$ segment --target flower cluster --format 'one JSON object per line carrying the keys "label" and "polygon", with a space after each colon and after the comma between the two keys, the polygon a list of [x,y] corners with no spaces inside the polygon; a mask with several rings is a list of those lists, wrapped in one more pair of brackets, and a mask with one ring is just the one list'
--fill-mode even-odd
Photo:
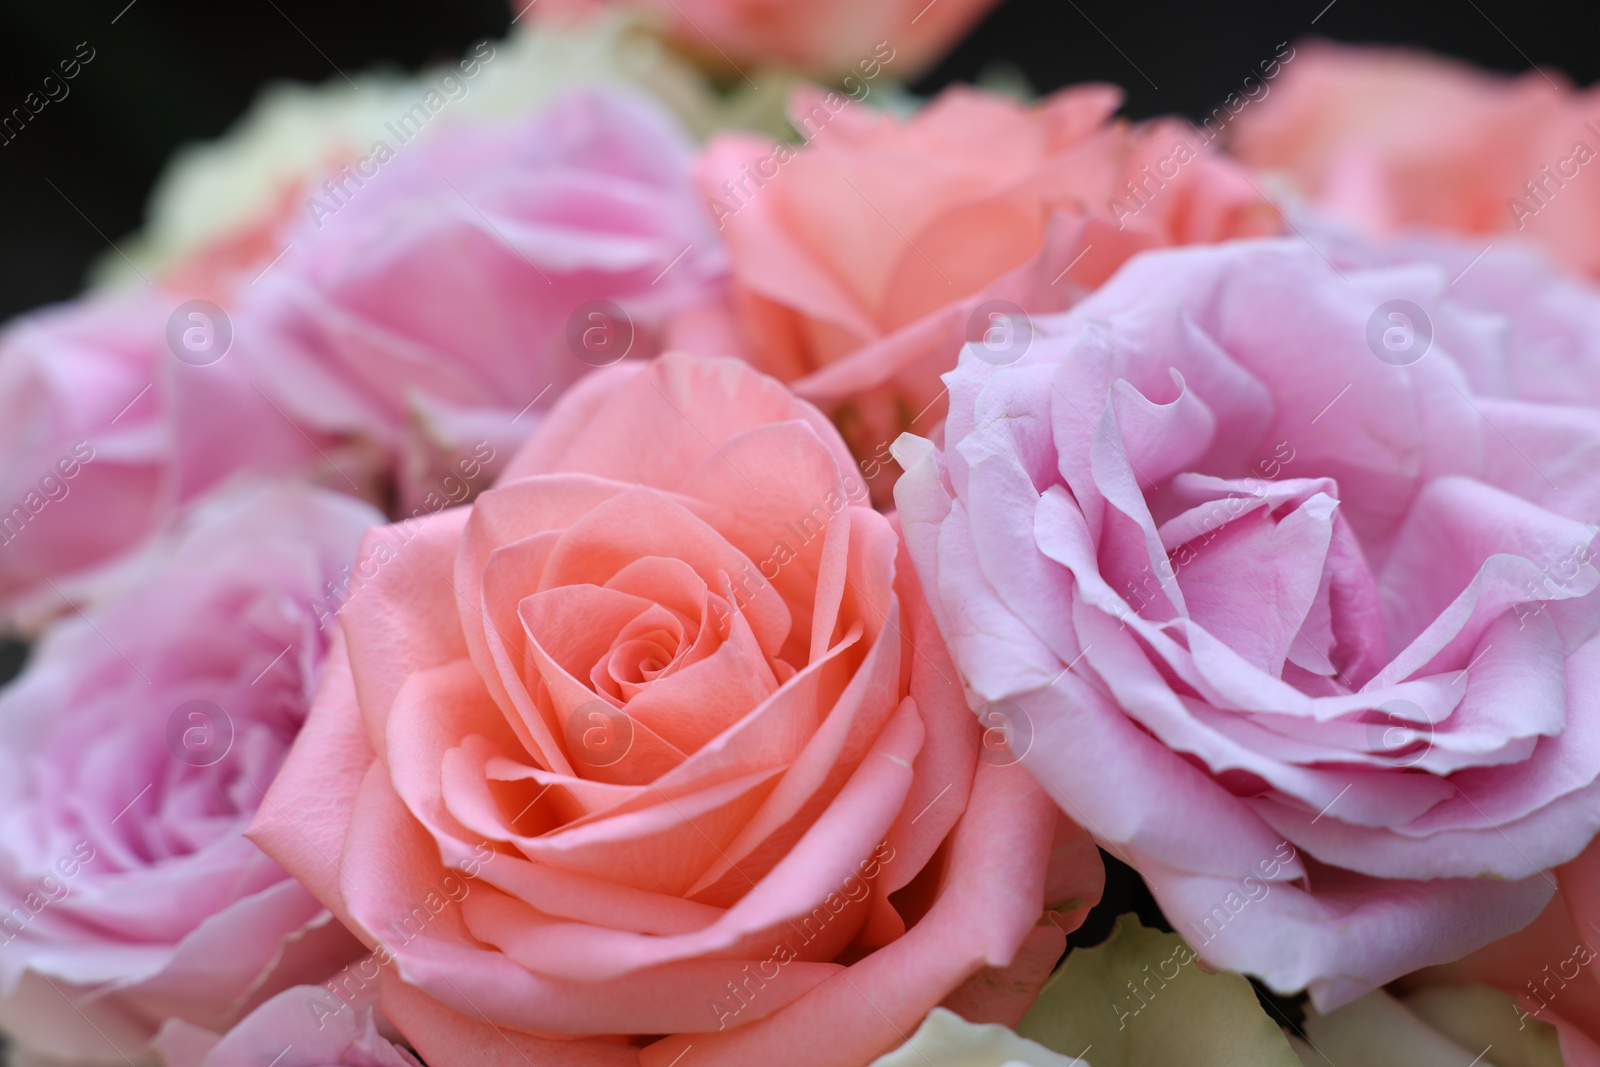
{"label": "flower cluster", "polygon": [[1580,175],[1600,144],[1588,97],[1545,79],[1503,80],[1421,56],[1285,42],[1211,120],[1122,120],[1116,87],[1079,84],[1034,101],[961,85],[919,102],[897,84],[924,71],[989,4],[549,1],[507,39],[415,76],[363,76],[357,89],[275,89],[229,137],[178,162],[123,263],[78,300],[23,315],[0,336],[0,621],[28,658],[0,695],[0,1017],[19,1064],[196,1067],[743,1067],[1376,1063],[1600,1063],[1600,576],[1593,543],[1600,530],[1600,219]]}

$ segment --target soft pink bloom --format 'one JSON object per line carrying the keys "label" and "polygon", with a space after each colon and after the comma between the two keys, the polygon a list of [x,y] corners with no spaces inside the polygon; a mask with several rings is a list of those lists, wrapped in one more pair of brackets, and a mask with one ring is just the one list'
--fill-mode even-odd
{"label": "soft pink bloom", "polygon": [[943,0],[930,6],[925,0],[876,0],[870,4],[849,0],[820,0],[802,4],[787,0],[545,0],[530,9],[540,18],[556,21],[595,18],[609,8],[622,7],[645,12],[663,22],[681,47],[710,66],[738,78],[744,66],[778,65],[795,68],[825,79],[878,77],[873,61],[883,59],[885,45],[896,60],[889,77],[909,82],[939,59],[997,0]]}
{"label": "soft pink bloom", "polygon": [[35,649],[23,674],[0,697],[0,1026],[31,1051],[75,1063],[120,1063],[139,1057],[164,1020],[177,1017],[218,1032],[286,984],[322,977],[360,949],[308,892],[242,835],[307,714],[330,638],[314,608],[379,513],[344,496],[303,487],[268,487],[225,494],[189,516],[182,530],[126,591],[56,625]]}
{"label": "soft pink bloom", "polygon": [[1232,126],[1231,151],[1252,166],[1286,172],[1306,194],[1380,235],[1415,227],[1471,234],[1517,236],[1541,244],[1563,262],[1591,274],[1600,273],[1600,184],[1590,172],[1600,151],[1600,93],[1574,90],[1558,72],[1532,71],[1513,77],[1488,73],[1450,59],[1393,48],[1359,48],[1314,41],[1301,44],[1264,100],[1244,109]]}
{"label": "soft pink bloom", "polygon": [[[710,285],[723,269],[723,254],[688,184],[689,145],[668,115],[646,98],[616,90],[572,93],[532,116],[503,124],[456,124],[411,143],[393,129],[370,154],[328,178],[283,256],[241,295],[236,316],[238,359],[265,395],[307,430],[366,442],[391,460],[403,512],[419,504],[458,458],[485,441],[503,460],[567,386],[596,364],[654,353],[677,314],[711,297]],[[611,300],[632,322],[590,317],[586,304]]]}
{"label": "soft pink bloom", "polygon": [[250,832],[374,949],[376,964],[350,978],[381,983],[383,1009],[428,1062],[670,1065],[692,1045],[694,1063],[855,1067],[893,1046],[945,997],[982,1016],[1015,1021],[1061,954],[1061,930],[1036,922],[1050,905],[1070,930],[1099,893],[1102,871],[1086,835],[1063,820],[1029,775],[979,759],[979,736],[889,520],[869,508],[841,440],[820,413],[741,362],[676,356],[599,371],[567,394],[490,490],[470,506],[371,534],[356,567],[373,575],[353,591],[343,615],[344,635],[308,725]]}
{"label": "soft pink bloom", "polygon": [[[1069,314],[1044,320],[1026,356],[1003,367],[967,355],[948,378],[952,399],[943,450],[908,436],[895,449],[907,472],[895,489],[910,551],[979,715],[1027,749],[1025,763],[1071,816],[1141,871],[1174,926],[1212,963],[1258,975],[1279,991],[1307,987],[1324,1009],[1422,965],[1450,960],[1530,922],[1552,893],[1543,871],[1576,856],[1600,825],[1600,574],[1589,561],[1600,501],[1600,410],[1520,399],[1511,391],[1519,332],[1476,322],[1500,347],[1456,348],[1475,326],[1449,296],[1451,275],[1434,264],[1333,267],[1302,239],[1146,253]],[[1403,322],[1389,301],[1412,302]]]}
{"label": "soft pink bloom", "polygon": [[413,1055],[380,1032],[372,1002],[345,1005],[322,988],[300,985],[284,990],[250,1013],[223,1036],[173,1019],[154,1043],[166,1067],[421,1067]]}
{"label": "soft pink bloom", "polygon": [[887,446],[900,431],[936,427],[944,409],[940,379],[965,341],[982,335],[992,321],[980,306],[997,300],[1028,313],[1061,310],[1105,280],[1129,256],[1148,248],[1277,231],[1277,218],[1235,165],[1214,154],[1188,125],[1171,119],[1135,125],[1113,119],[1122,95],[1109,85],[1070,88],[1029,106],[1001,94],[969,88],[950,88],[908,119],[856,104],[842,94],[799,93],[791,110],[805,146],[779,146],[747,134],[723,134],[708,145],[698,167],[699,183],[731,253],[737,307],[750,360],[832,414],[871,479],[892,466]]}
{"label": "soft pink bloom", "polygon": [[166,343],[168,320],[187,298],[159,288],[146,289],[49,308],[16,319],[0,335],[0,627],[31,627],[104,585],[108,571],[147,540],[181,506],[240,469],[295,471],[313,475],[325,462],[317,447],[222,362],[200,367],[177,359]]}

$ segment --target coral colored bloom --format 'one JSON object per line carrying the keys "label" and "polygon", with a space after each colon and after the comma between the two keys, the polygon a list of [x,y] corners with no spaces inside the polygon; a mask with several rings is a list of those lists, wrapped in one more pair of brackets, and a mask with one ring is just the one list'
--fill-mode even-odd
{"label": "coral colored bloom", "polygon": [[546,0],[533,10],[545,22],[561,23],[596,18],[608,8],[628,8],[663,21],[675,43],[710,67],[739,78],[743,66],[788,66],[825,79],[867,76],[874,57],[882,60],[885,48],[896,58],[892,77],[909,82],[939,58],[997,0],[943,0],[935,6],[923,0],[879,0],[870,4],[849,0],[819,0],[805,4],[784,0]]}
{"label": "coral colored bloom", "polygon": [[427,1062],[669,1065],[692,1045],[696,1064],[799,1063],[856,1067],[892,1047],[944,998],[987,1020],[1016,1021],[1062,951],[1061,931],[1036,922],[1049,904],[1070,928],[1099,894],[1102,871],[1085,834],[1064,822],[1027,774],[979,758],[979,736],[888,520],[865,506],[841,440],[817,411],[739,361],[670,356],[598,372],[567,394],[492,488],[472,505],[371,535],[355,568],[372,576],[352,592],[342,617],[346,636],[309,723],[251,833],[373,948],[384,1010]]}
{"label": "coral colored bloom", "polygon": [[1140,869],[1169,919],[1206,959],[1333,1007],[1417,967],[1454,958],[1530,922],[1552,892],[1543,871],[1577,855],[1600,823],[1600,574],[1590,560],[1600,505],[1600,410],[1521,399],[1507,389],[1521,336],[1452,304],[1450,274],[1433,264],[1333,266],[1302,239],[1148,253],[1067,315],[1035,321],[1040,333],[1023,359],[999,368],[969,354],[947,379],[953,397],[942,450],[907,436],[895,448],[908,472],[895,489],[908,544],[956,663],[986,715],[1031,744],[1024,761],[1073,817]]}
{"label": "coral colored bloom", "polygon": [[1563,262],[1590,274],[1600,274],[1600,181],[1595,173],[1600,148],[1600,92],[1573,90],[1558,73],[1534,71],[1511,77],[1488,73],[1449,59],[1392,48],[1358,48],[1311,41],[1300,45],[1265,99],[1244,111],[1232,126],[1231,152],[1254,167],[1286,172],[1305,194],[1381,236],[1414,227],[1485,236],[1498,243],[1517,238],[1539,243]]}
{"label": "coral colored bloom", "polygon": [[747,134],[726,134],[710,142],[698,166],[699,185],[732,255],[737,307],[750,360],[832,414],[871,479],[892,466],[887,445],[904,429],[927,433],[943,415],[942,375],[966,340],[1027,328],[1004,317],[1007,307],[1029,314],[1063,309],[1107,278],[1127,258],[1142,249],[1276,231],[1277,220],[1239,168],[1209,150],[1194,129],[1172,119],[1135,125],[1112,119],[1122,96],[1111,85],[1072,87],[1031,106],[996,93],[967,88],[949,89],[908,119],[858,105],[842,94],[799,94],[793,104],[793,120],[806,145],[776,145]]}

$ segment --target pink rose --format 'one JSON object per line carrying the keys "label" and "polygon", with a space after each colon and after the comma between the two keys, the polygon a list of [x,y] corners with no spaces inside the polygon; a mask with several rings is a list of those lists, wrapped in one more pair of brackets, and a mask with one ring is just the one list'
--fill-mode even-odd
{"label": "pink rose", "polygon": [[1143,249],[1276,230],[1276,217],[1237,167],[1212,153],[1189,126],[1169,119],[1135,126],[1112,118],[1122,98],[1113,86],[1091,85],[1064,90],[1032,106],[974,88],[949,89],[908,119],[854,105],[841,93],[797,95],[792,118],[807,144],[797,149],[742,134],[725,134],[711,142],[699,164],[699,183],[732,255],[735,294],[751,360],[833,414],[871,480],[892,467],[887,445],[903,430],[934,428],[944,412],[940,374],[954,366],[954,354],[966,340],[999,335],[998,344],[1025,344],[1026,314],[1063,309],[1107,278],[1127,257]]}
{"label": "pink rose", "polygon": [[1068,813],[1141,871],[1174,926],[1212,963],[1262,976],[1275,990],[1309,989],[1324,1010],[1421,965],[1457,957],[1532,920],[1552,892],[1544,871],[1577,855],[1600,825],[1600,599],[1590,546],[1600,505],[1600,414],[1479,390],[1480,377],[1505,379],[1506,366],[1465,368],[1449,343],[1464,312],[1448,301],[1450,276],[1435,267],[1333,267],[1304,241],[1284,239],[1145,254],[1069,314],[1036,322],[1036,341],[1017,362],[999,367],[969,354],[948,378],[952,400],[943,451],[908,436],[895,449],[907,472],[895,489],[910,551],[980,717],[1009,738]]}
{"label": "pink rose", "polygon": [[250,1013],[224,1036],[175,1020],[165,1027],[155,1043],[165,1067],[421,1067],[415,1056],[380,1033],[372,1004],[343,1005],[320,987],[300,985],[284,990]]}
{"label": "pink rose", "polygon": [[862,84],[880,76],[881,68],[893,63],[889,77],[909,83],[935,63],[997,0],[942,0],[934,6],[922,0],[881,0],[870,4],[841,0],[799,4],[786,0],[546,0],[533,10],[543,19],[559,22],[597,17],[612,6],[643,11],[664,23],[679,45],[711,67],[738,78],[742,66],[789,66],[826,79]]}
{"label": "pink rose", "polygon": [[95,298],[34,312],[11,322],[0,336],[0,628],[33,628],[70,603],[82,601],[107,582],[109,572],[165,523],[175,509],[242,468],[313,473],[335,449],[330,441],[309,441],[260,395],[201,352],[180,361],[166,342],[170,321],[177,316],[181,327],[200,329],[179,313],[185,297],[150,287],[125,295]]}
{"label": "pink rose", "polygon": [[301,886],[241,835],[304,720],[327,648],[312,605],[379,514],[347,497],[301,487],[271,487],[223,495],[189,517],[183,532],[126,592],[57,624],[35,650],[25,671],[0,698],[0,1026],[35,1053],[77,1063],[118,1064],[139,1057],[164,1020],[176,1017],[219,1032],[267,996],[293,982],[319,979],[360,949]]}
{"label": "pink rose", "polygon": [[595,373],[562,400],[501,477],[474,505],[371,534],[359,559],[383,562],[348,600],[345,635],[311,718],[250,833],[370,945],[375,955],[328,985],[336,992],[378,981],[385,1011],[428,1062],[669,1065],[691,1049],[694,1064],[857,1065],[892,1047],[946,996],[972,1013],[1015,1022],[1061,953],[1061,931],[1035,922],[1050,904],[1071,929],[1098,895],[1103,871],[1084,833],[1065,823],[1026,773],[979,760],[979,737],[888,520],[865,505],[842,442],[820,413],[740,362],[672,356]]}
{"label": "pink rose", "polygon": [[407,127],[395,127],[362,159],[328,178],[283,256],[241,297],[236,318],[240,365],[283,412],[308,430],[365,441],[391,459],[405,512],[422,503],[443,475],[480,440],[502,458],[529,432],[557,395],[590,367],[653,353],[675,316],[710,297],[709,285],[722,271],[723,254],[692,195],[687,176],[689,146],[670,118],[642,96],[586,91],[565,96],[531,118],[501,125],[457,123],[413,144],[401,140]]}
{"label": "pink rose", "polygon": [[1600,273],[1600,184],[1583,177],[1600,150],[1600,94],[1575,91],[1556,73],[1534,70],[1512,78],[1481,71],[1453,60],[1392,48],[1361,48],[1312,41],[1299,45],[1262,102],[1245,110],[1232,125],[1231,151],[1255,167],[1286,171],[1307,194],[1379,235],[1415,227],[1483,235],[1518,235],[1541,244],[1567,264],[1591,274]]}

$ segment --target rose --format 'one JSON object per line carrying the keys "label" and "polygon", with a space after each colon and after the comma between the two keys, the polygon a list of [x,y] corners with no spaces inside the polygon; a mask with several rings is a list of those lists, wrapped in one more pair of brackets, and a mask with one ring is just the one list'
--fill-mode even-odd
{"label": "rose", "polygon": [[164,1019],[179,1018],[218,1032],[283,986],[325,974],[360,949],[307,892],[241,835],[307,712],[327,646],[311,604],[379,514],[348,498],[299,486],[234,491],[206,504],[127,591],[55,626],[37,648],[23,674],[0,695],[0,1002],[0,1026],[35,1053],[75,1063],[123,1063],[141,1056]]}
{"label": "rose", "polygon": [[[1015,1020],[1061,952],[1060,931],[1034,923],[1049,902],[1072,928],[1098,893],[1103,871],[1081,831],[1062,823],[1032,781],[1001,758],[978,760],[979,738],[887,520],[864,505],[841,440],[817,411],[739,362],[674,356],[597,372],[562,400],[502,476],[475,504],[372,535],[361,556],[385,561],[342,614],[349,654],[339,651],[309,723],[250,832],[372,947],[385,1010],[426,1060],[670,1063],[692,1044],[695,1063],[861,1064],[889,1047],[978,969],[987,972],[952,1001],[978,1016]],[[606,1035],[670,1035],[637,1052]]]}
{"label": "rose", "polygon": [[83,601],[110,583],[118,565],[166,522],[176,505],[185,504],[239,469],[312,471],[335,446],[322,439],[323,454],[256,393],[226,378],[216,365],[196,366],[177,359],[165,342],[166,330],[184,298],[163,290],[152,288],[40,310],[13,321],[0,336],[0,628],[32,629],[70,603]]}
{"label": "rose", "polygon": [[1594,182],[1583,177],[1600,148],[1600,137],[1588,123],[1600,121],[1600,99],[1594,92],[1575,92],[1550,71],[1531,71],[1513,78],[1486,73],[1452,60],[1391,48],[1358,48],[1313,41],[1297,47],[1296,59],[1273,85],[1271,97],[1235,120],[1230,150],[1250,165],[1286,171],[1307,194],[1380,235],[1418,227],[1484,235],[1519,234],[1542,244],[1565,263],[1594,275],[1600,268],[1600,198]]}
{"label": "rose", "polygon": [[1531,920],[1551,892],[1540,871],[1576,855],[1600,824],[1595,746],[1596,570],[1589,562],[1600,424],[1593,411],[1480,393],[1447,344],[1457,315],[1440,269],[1333,268],[1304,241],[1264,241],[1143,255],[1072,313],[1035,323],[1039,334],[1022,361],[1000,368],[968,356],[948,379],[953,399],[942,453],[908,436],[895,447],[908,472],[895,489],[910,551],[972,698],[1009,713],[1033,739],[1025,763],[1073,817],[1142,871],[1167,916],[1207,959],[1289,991],[1306,986],[1324,1010],[1421,965],[1454,958]]}
{"label": "rose", "polygon": [[712,140],[699,163],[699,185],[730,249],[739,317],[751,361],[832,413],[871,480],[892,465],[887,446],[901,430],[929,431],[943,417],[940,381],[963,341],[984,338],[996,344],[991,359],[1004,362],[1026,347],[1027,314],[1066,308],[1139,250],[1170,244],[1214,241],[1276,228],[1276,218],[1239,169],[1210,151],[1190,127],[1171,120],[1136,125],[1111,119],[1122,98],[1111,86],[1091,85],[1062,91],[1033,106],[973,88],[948,89],[907,120],[856,106],[842,94],[797,94],[793,120],[807,144],[797,149],[731,133]]}
{"label": "rose", "polygon": [[531,118],[501,125],[456,124],[412,145],[391,129],[359,162],[328,179],[282,259],[258,280],[236,313],[237,364],[286,416],[311,430],[369,442],[390,458],[404,511],[417,504],[454,460],[480,439],[505,456],[567,385],[593,366],[650,354],[674,317],[708,296],[708,284],[722,268],[721,253],[691,197],[685,174],[689,149],[666,115],[641,96],[588,91],[565,96]]}
{"label": "rose", "polygon": [[680,47],[701,59],[708,67],[738,77],[741,64],[792,67],[826,79],[872,76],[874,56],[881,61],[883,47],[897,57],[896,76],[909,81],[931,66],[996,0],[944,0],[936,8],[921,6],[914,0],[897,0],[867,5],[837,0],[802,6],[775,0],[631,0],[613,4],[600,0],[547,0],[533,11],[542,21],[560,24],[593,19],[609,8],[633,9],[661,21]]}
{"label": "rose", "polygon": [[155,1041],[165,1067],[324,1067],[421,1067],[415,1057],[380,1033],[371,1003],[335,1013],[326,1006],[327,992],[315,986],[294,986],[272,997],[223,1036],[174,1020]]}
{"label": "rose", "polygon": [[1558,869],[1559,891],[1532,924],[1463,958],[1410,975],[1397,984],[1402,991],[1425,994],[1436,988],[1481,985],[1492,986],[1515,1001],[1495,1007],[1496,1021],[1520,1036],[1547,1034],[1552,1027],[1559,1039],[1561,1061],[1570,1064],[1600,1063],[1600,979],[1595,972],[1600,963],[1600,936],[1595,929],[1600,916],[1600,846],[1592,843],[1579,857]]}

